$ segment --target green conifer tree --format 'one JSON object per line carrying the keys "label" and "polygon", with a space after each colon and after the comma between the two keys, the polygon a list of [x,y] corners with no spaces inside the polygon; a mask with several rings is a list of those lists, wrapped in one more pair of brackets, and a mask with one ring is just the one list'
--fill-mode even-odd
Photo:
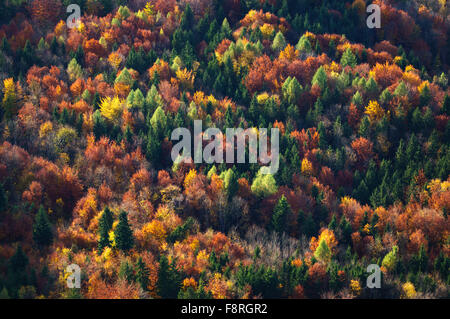
{"label": "green conifer tree", "polygon": [[33,225],[33,239],[36,244],[41,247],[49,246],[53,241],[53,237],[51,225],[48,219],[47,213],[41,205],[35,217],[35,221]]}
{"label": "green conifer tree", "polygon": [[119,216],[119,222],[114,231],[116,246],[119,249],[123,251],[127,251],[129,250],[133,247],[134,243],[133,234],[128,222],[127,213],[124,211],[122,211]]}

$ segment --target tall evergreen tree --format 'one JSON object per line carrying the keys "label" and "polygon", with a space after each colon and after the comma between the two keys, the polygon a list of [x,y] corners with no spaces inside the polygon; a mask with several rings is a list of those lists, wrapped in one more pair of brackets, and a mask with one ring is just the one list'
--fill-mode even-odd
{"label": "tall evergreen tree", "polygon": [[124,211],[122,211],[119,216],[119,222],[116,227],[114,232],[116,245],[118,249],[119,249],[123,251],[127,251],[131,249],[132,248],[134,243],[133,234],[128,222],[127,213]]}
{"label": "tall evergreen tree", "polygon": [[274,210],[274,212],[272,218],[272,226],[275,231],[280,234],[287,231],[288,227],[287,220],[289,213],[290,215],[291,209],[289,204],[287,201],[286,196],[282,195],[277,204]]}
{"label": "tall evergreen tree", "polygon": [[450,116],[450,98],[446,93],[445,95],[442,107],[442,113],[446,114],[446,115]]}
{"label": "tall evergreen tree", "polygon": [[272,48],[274,51],[278,52],[283,50],[286,46],[286,41],[284,36],[282,32],[280,30],[276,35],[273,41]]}
{"label": "tall evergreen tree", "polygon": [[113,224],[113,218],[112,213],[108,207],[105,207],[105,208],[99,221],[99,234],[100,238],[98,242],[98,253],[101,254],[101,253],[105,247],[110,246],[111,243],[109,237],[109,233],[112,228]]}
{"label": "tall evergreen tree", "polygon": [[174,260],[170,265],[166,255],[161,255],[159,263],[158,275],[157,286],[157,292],[160,297],[173,299],[177,298],[177,296],[181,286],[181,276],[179,272],[175,267]]}
{"label": "tall evergreen tree", "polygon": [[2,214],[7,208],[8,201],[6,192],[4,188],[3,184],[0,183],[0,219]]}
{"label": "tall evergreen tree", "polygon": [[136,281],[141,287],[144,291],[148,291],[149,277],[149,271],[142,259],[142,257],[138,257],[138,258],[135,265],[135,273]]}
{"label": "tall evergreen tree", "polygon": [[356,56],[355,56],[350,48],[347,48],[344,52],[341,58],[340,62],[343,67],[348,66],[355,67],[357,63],[357,61]]}
{"label": "tall evergreen tree", "polygon": [[53,241],[53,237],[51,225],[48,219],[48,217],[42,205],[40,207],[36,215],[35,220],[33,227],[33,239],[36,244],[41,247],[49,246]]}

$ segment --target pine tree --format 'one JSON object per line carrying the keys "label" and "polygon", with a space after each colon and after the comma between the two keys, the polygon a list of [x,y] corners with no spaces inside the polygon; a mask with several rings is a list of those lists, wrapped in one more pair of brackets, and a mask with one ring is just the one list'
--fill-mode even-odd
{"label": "pine tree", "polygon": [[2,41],[0,45],[0,50],[2,50],[5,54],[10,55],[11,53],[11,48],[8,41],[6,37],[3,37]]}
{"label": "pine tree", "polygon": [[232,32],[228,21],[226,17],[223,21],[221,28],[221,32],[225,38],[231,38]]}
{"label": "pine tree", "polygon": [[301,52],[308,53],[312,52],[312,46],[307,36],[303,35],[299,40],[295,47],[297,50]]}
{"label": "pine tree", "polygon": [[165,255],[161,255],[159,263],[158,275],[157,286],[157,291],[158,295],[162,298],[168,298],[172,299],[177,298],[177,296],[181,286],[181,275],[175,267],[174,260],[170,265],[167,258]]}
{"label": "pine tree", "polygon": [[316,72],[313,77],[311,84],[314,86],[314,85],[318,85],[322,91],[323,90],[324,90],[327,84],[327,75],[325,70],[323,66],[321,66]]}
{"label": "pine tree", "polygon": [[367,137],[366,138],[369,136],[370,128],[370,121],[368,116],[364,116],[360,123],[360,125],[358,130],[358,134],[363,137]]}
{"label": "pine tree", "polygon": [[425,85],[420,93],[419,99],[420,97],[420,105],[422,106],[426,106],[430,101],[432,97],[431,94],[429,87],[426,83]]}
{"label": "pine tree", "polygon": [[133,234],[128,222],[127,215],[126,211],[122,211],[119,216],[119,222],[114,231],[116,246],[119,249],[123,251],[127,251],[131,249],[132,248],[134,243]]}
{"label": "pine tree", "polygon": [[319,140],[319,148],[325,151],[328,146],[327,138],[325,129],[324,125],[325,124],[321,121],[318,126]]}
{"label": "pine tree", "polygon": [[228,201],[229,199],[230,201],[235,194],[238,188],[238,183],[236,174],[232,169],[228,169],[225,173],[223,178],[224,182],[224,186]]}
{"label": "pine tree", "polygon": [[355,67],[357,63],[357,61],[356,56],[355,56],[350,48],[347,48],[344,52],[341,58],[340,63],[343,67],[348,66]]}
{"label": "pine tree", "polygon": [[450,116],[450,98],[446,93],[445,95],[442,107],[442,113],[447,115]]}
{"label": "pine tree", "polygon": [[52,39],[50,46],[50,50],[53,54],[57,54],[58,47],[58,43],[56,38],[55,35]]}
{"label": "pine tree", "polygon": [[392,250],[383,258],[382,262],[382,266],[383,266],[390,271],[393,270],[397,263],[399,258],[398,255],[398,246],[393,246]]}
{"label": "pine tree", "polygon": [[371,96],[376,96],[376,95],[378,92],[378,86],[376,82],[371,75],[370,77],[366,84],[366,90],[368,95]]}
{"label": "pine tree", "polygon": [[149,271],[142,259],[142,257],[139,257],[135,265],[135,275],[136,281],[141,287],[144,291],[148,291],[149,277]]}
{"label": "pine tree", "polygon": [[422,244],[419,250],[419,252],[416,259],[417,261],[417,270],[420,272],[426,272],[428,268],[428,256],[425,249],[424,245]]}
{"label": "pine tree", "polygon": [[314,255],[319,261],[324,262],[329,262],[331,258],[332,254],[331,251],[326,242],[325,239],[321,239],[320,243],[319,244],[314,253]]}
{"label": "pine tree", "polygon": [[342,241],[345,243],[349,243],[351,240],[352,228],[346,217],[342,216],[340,221],[339,226],[342,236]]}
{"label": "pine tree", "polygon": [[127,259],[123,259],[120,264],[120,266],[118,276],[121,279],[127,280],[128,283],[131,283],[135,281],[135,276],[132,268],[128,260]]}
{"label": "pine tree", "polygon": [[293,104],[296,105],[299,98],[302,92],[302,87],[299,83],[297,79],[295,77],[293,78],[288,77],[284,83],[282,87],[283,94],[287,100],[289,104]]}
{"label": "pine tree", "polygon": [[337,215],[333,214],[332,218],[328,226],[329,229],[334,230],[336,229],[337,223],[336,216]]}
{"label": "pine tree", "polygon": [[225,115],[225,124],[224,128],[233,128],[234,126],[233,114],[230,106],[228,106]]}
{"label": "pine tree", "polygon": [[28,258],[24,252],[20,244],[16,247],[16,250],[14,254],[10,259],[9,262],[9,267],[15,272],[21,272],[25,271],[25,269],[29,262]]}
{"label": "pine tree", "polygon": [[275,231],[280,234],[287,231],[288,227],[287,220],[289,213],[290,215],[291,209],[289,204],[287,201],[286,196],[282,195],[277,204],[274,210],[274,212],[272,218],[272,226],[274,230]]}
{"label": "pine tree", "polygon": [[151,126],[150,125],[147,140],[147,146],[146,153],[147,157],[151,163],[155,166],[159,165],[160,154],[161,148],[161,143],[158,134],[158,132]]}
{"label": "pine tree", "polygon": [[53,241],[52,229],[47,214],[41,205],[37,213],[33,227],[33,239],[36,244],[40,247],[49,246]]}
{"label": "pine tree", "polygon": [[272,49],[277,52],[279,52],[283,50],[286,46],[286,41],[284,36],[282,32],[280,30],[276,35],[273,41],[272,45]]}
{"label": "pine tree", "polygon": [[10,299],[10,297],[7,289],[5,288],[7,287],[3,287],[3,288],[0,292],[0,300],[3,299]]}
{"label": "pine tree", "polygon": [[192,30],[194,26],[194,15],[191,6],[188,4],[187,4],[183,13],[180,23],[180,28],[185,31]]}
{"label": "pine tree", "polygon": [[4,188],[3,184],[0,183],[0,219],[2,214],[7,208],[8,200],[6,192]]}
{"label": "pine tree", "polygon": [[124,137],[126,141],[129,145],[132,144],[133,140],[133,131],[132,133],[131,129],[129,125],[127,125],[124,133]]}
{"label": "pine tree", "polygon": [[102,254],[101,253],[105,247],[110,246],[109,233],[112,228],[113,224],[113,217],[111,212],[108,207],[105,207],[105,208],[101,217],[99,221],[99,232],[100,238],[98,242],[98,254]]}
{"label": "pine tree", "polygon": [[413,111],[411,120],[412,128],[414,131],[419,132],[423,129],[423,124],[422,113],[418,106],[414,111]]}
{"label": "pine tree", "polygon": [[99,139],[106,134],[107,129],[107,125],[104,118],[103,117],[100,112],[100,110],[98,110],[93,113],[93,132],[96,139],[97,140]]}

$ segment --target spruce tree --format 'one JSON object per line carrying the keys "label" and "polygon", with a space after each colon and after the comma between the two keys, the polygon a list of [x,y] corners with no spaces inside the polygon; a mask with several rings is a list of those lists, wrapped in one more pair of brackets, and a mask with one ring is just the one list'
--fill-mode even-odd
{"label": "spruce tree", "polygon": [[134,243],[133,234],[128,222],[127,215],[126,211],[122,211],[119,216],[119,222],[114,232],[116,245],[117,248],[123,251],[127,251],[131,249],[132,248]]}
{"label": "spruce tree", "polygon": [[312,46],[307,36],[303,35],[299,40],[295,48],[301,52],[309,53],[312,52]]}
{"label": "spruce tree", "polygon": [[274,231],[275,231],[280,234],[287,231],[287,219],[289,214],[291,210],[289,203],[287,201],[286,196],[282,195],[277,204],[274,210],[274,212],[272,218],[272,224]]}
{"label": "spruce tree", "polygon": [[7,208],[8,201],[6,192],[4,188],[3,184],[0,183],[0,219],[2,214]]}
{"label": "spruce tree", "polygon": [[139,257],[135,265],[135,277],[136,281],[141,287],[144,291],[148,290],[149,278],[149,271],[142,259],[142,257]]}
{"label": "spruce tree", "polygon": [[314,75],[312,81],[312,86],[316,85],[320,87],[321,90],[324,90],[327,84],[327,75],[325,70],[323,66],[320,66]]}
{"label": "spruce tree", "polygon": [[99,232],[100,238],[98,242],[98,254],[101,254],[104,248],[108,246],[110,246],[111,243],[109,239],[109,233],[112,228],[113,222],[113,217],[111,212],[109,208],[107,207],[106,206],[99,221]]}
{"label": "spruce tree", "polygon": [[314,253],[314,257],[316,257],[319,261],[326,262],[330,261],[332,255],[331,251],[326,242],[325,239],[322,239],[319,244],[317,248]]}
{"label": "spruce tree", "polygon": [[329,229],[334,230],[336,229],[337,223],[336,216],[337,215],[333,214],[332,218],[328,226]]}
{"label": "spruce tree", "polygon": [[347,48],[344,52],[341,58],[340,62],[343,67],[348,66],[355,67],[357,63],[357,61],[356,56],[355,56],[350,48]]}
{"label": "spruce tree", "polygon": [[146,154],[149,161],[155,166],[157,166],[159,162],[161,149],[161,143],[158,134],[157,130],[152,127],[154,126],[150,126],[149,128],[147,140],[147,145]]}
{"label": "spruce tree", "polygon": [[10,299],[10,297],[8,293],[8,289],[7,291],[6,287],[2,287],[4,288],[0,291],[0,299]]}
{"label": "spruce tree", "polygon": [[37,213],[33,227],[33,239],[36,244],[41,247],[49,246],[53,241],[52,229],[47,214],[41,205]]}
{"label": "spruce tree", "polygon": [[224,186],[228,201],[229,200],[232,200],[231,199],[235,194],[238,188],[238,180],[236,174],[232,169],[228,169],[225,173],[223,178],[224,182]]}
{"label": "spruce tree", "polygon": [[127,259],[123,259],[120,264],[120,266],[118,276],[120,279],[124,279],[125,280],[129,283],[133,283],[135,279],[135,276],[132,267]]}
{"label": "spruce tree", "polygon": [[28,264],[29,262],[28,258],[24,252],[20,244],[16,247],[16,250],[13,256],[11,257],[9,261],[9,265],[12,270],[16,272],[23,272]]}
{"label": "spruce tree", "polygon": [[328,145],[324,123],[321,121],[318,126],[319,140],[319,148],[323,150],[325,150],[326,149]]}
{"label": "spruce tree", "polygon": [[177,298],[177,296],[181,286],[181,275],[175,267],[173,260],[170,265],[167,258],[165,255],[161,255],[159,263],[158,276],[157,285],[157,289],[158,295],[162,298],[168,298],[172,299]]}
{"label": "spruce tree", "polygon": [[442,107],[442,113],[447,115],[450,116],[450,98],[446,93],[445,95]]}
{"label": "spruce tree", "polygon": [[286,46],[286,41],[284,35],[283,35],[280,30],[276,35],[273,41],[272,48],[274,51],[278,52],[283,50]]}

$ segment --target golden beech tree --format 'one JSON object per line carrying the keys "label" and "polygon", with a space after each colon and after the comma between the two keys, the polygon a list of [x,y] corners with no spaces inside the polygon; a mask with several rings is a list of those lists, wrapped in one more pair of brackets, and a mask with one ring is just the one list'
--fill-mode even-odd
{"label": "golden beech tree", "polygon": [[290,61],[292,61],[298,58],[299,56],[299,51],[295,49],[292,45],[288,44],[284,50],[280,52],[279,57],[281,59],[286,59]]}
{"label": "golden beech tree", "polygon": [[17,99],[16,90],[13,78],[8,78],[3,81],[4,88],[3,89],[4,97],[3,95],[2,105],[3,111],[5,115],[6,118],[11,118],[17,111]]}
{"label": "golden beech tree", "polygon": [[367,114],[368,115],[371,122],[373,123],[378,121],[382,119],[385,114],[385,112],[383,108],[381,107],[377,101],[370,101],[367,107],[366,106],[365,114]]}
{"label": "golden beech tree", "polygon": [[112,98],[110,97],[105,97],[105,98],[101,100],[100,107],[100,111],[102,115],[111,121],[114,122],[118,121],[126,105],[124,101],[117,96],[116,96]]}

